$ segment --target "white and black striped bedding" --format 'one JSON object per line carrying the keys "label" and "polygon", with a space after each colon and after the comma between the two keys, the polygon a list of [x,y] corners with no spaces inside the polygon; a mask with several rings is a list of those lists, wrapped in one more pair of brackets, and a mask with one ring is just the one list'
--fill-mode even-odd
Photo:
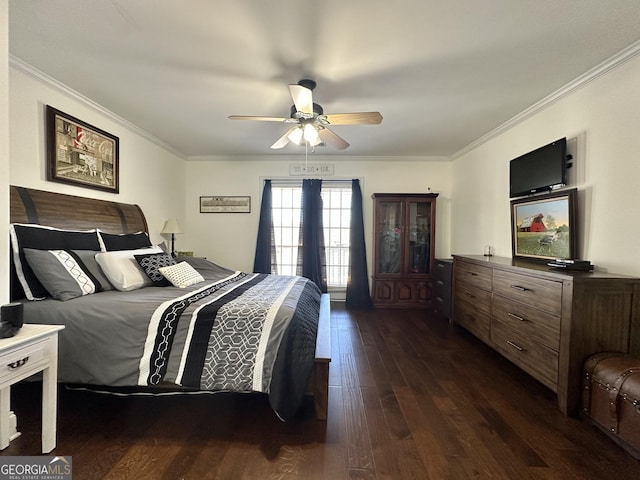
{"label": "white and black striped bedding", "polygon": [[217,391],[260,392],[268,394],[272,408],[283,419],[289,419],[299,407],[314,361],[320,293],[316,285],[305,278],[235,272],[200,263],[195,266],[206,281],[185,289],[170,287],[149,287],[129,292],[108,291],[63,302],[52,300],[29,302],[25,305],[25,318],[32,323],[64,324],[66,328],[60,334],[59,380],[66,383],[125,387],[175,384],[193,389]]}

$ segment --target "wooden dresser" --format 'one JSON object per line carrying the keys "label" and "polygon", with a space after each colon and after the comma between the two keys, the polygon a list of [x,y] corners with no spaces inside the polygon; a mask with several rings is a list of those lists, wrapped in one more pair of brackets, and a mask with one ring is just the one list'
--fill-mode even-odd
{"label": "wooden dresser", "polygon": [[560,410],[565,414],[576,415],[579,409],[582,364],[589,355],[603,351],[640,353],[640,279],[599,272],[577,272],[553,270],[545,265],[502,257],[490,257],[467,255],[454,255],[453,320],[531,375],[556,393]]}

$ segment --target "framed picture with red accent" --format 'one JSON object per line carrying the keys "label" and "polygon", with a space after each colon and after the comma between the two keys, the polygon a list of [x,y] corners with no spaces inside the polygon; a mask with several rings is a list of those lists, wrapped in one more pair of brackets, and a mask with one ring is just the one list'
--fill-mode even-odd
{"label": "framed picture with red accent", "polygon": [[47,105],[46,112],[47,180],[116,193],[119,193],[119,138],[87,123]]}
{"label": "framed picture with red accent", "polygon": [[577,235],[576,215],[577,189],[568,189],[511,201],[512,253],[514,258],[518,257],[536,260],[569,259],[575,259],[577,255],[576,239]]}

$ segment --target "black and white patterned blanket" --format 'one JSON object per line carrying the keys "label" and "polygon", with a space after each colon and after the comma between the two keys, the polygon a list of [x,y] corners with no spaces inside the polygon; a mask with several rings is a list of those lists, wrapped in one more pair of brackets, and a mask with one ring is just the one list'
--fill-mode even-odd
{"label": "black and white patterned blanket", "polygon": [[316,285],[305,278],[236,272],[225,279],[209,284],[175,299],[163,302],[152,315],[140,364],[139,385],[157,385],[163,382],[171,382],[191,388],[216,391],[263,392],[269,394],[272,408],[283,419],[291,418],[299,406],[313,365],[319,312],[320,292]]}
{"label": "black and white patterned blanket", "polygon": [[84,296],[65,302],[52,299],[25,303],[25,319],[32,323],[65,325],[59,336],[59,382],[132,390],[155,385],[165,386],[178,385],[203,390],[257,391],[268,394],[271,406],[282,419],[289,419],[299,407],[314,362],[320,292],[313,282],[303,278],[235,272],[202,259],[195,258],[189,261],[205,278],[204,282],[182,289],[174,287],[149,287],[123,292],[112,290]]}

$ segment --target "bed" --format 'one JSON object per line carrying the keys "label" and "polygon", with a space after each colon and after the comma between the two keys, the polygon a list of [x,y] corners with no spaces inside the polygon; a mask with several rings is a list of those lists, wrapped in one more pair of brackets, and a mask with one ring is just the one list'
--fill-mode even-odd
{"label": "bed", "polygon": [[[157,266],[158,260],[167,257],[151,245],[135,244],[148,236],[148,227],[142,210],[135,205],[10,186],[10,219],[12,225],[11,298],[24,303],[26,323],[65,324],[59,340],[59,381],[63,383],[150,392],[221,391],[267,393],[272,409],[283,420],[292,419],[300,406],[304,395],[313,395],[317,418],[327,418],[330,351],[330,312],[328,295],[322,294],[313,283],[300,277],[256,274],[236,271],[202,258],[180,258],[168,265]],[[31,264],[38,279],[47,280],[40,270],[45,269],[48,276],[51,256],[67,254],[86,275],[93,290],[65,297],[67,289],[56,290],[61,282],[44,284],[55,297],[32,301],[28,298],[40,298],[37,286],[31,286],[26,269]],[[148,274],[143,285],[111,276],[129,268],[120,258],[130,258],[130,245],[135,245],[136,259]],[[69,249],[61,247],[55,229],[78,232]],[[43,244],[29,245],[29,234],[44,232],[47,239]],[[89,263],[95,259],[101,268]],[[156,279],[159,270],[166,273]],[[94,235],[100,240],[97,248]],[[106,288],[111,283],[118,288]]]}

